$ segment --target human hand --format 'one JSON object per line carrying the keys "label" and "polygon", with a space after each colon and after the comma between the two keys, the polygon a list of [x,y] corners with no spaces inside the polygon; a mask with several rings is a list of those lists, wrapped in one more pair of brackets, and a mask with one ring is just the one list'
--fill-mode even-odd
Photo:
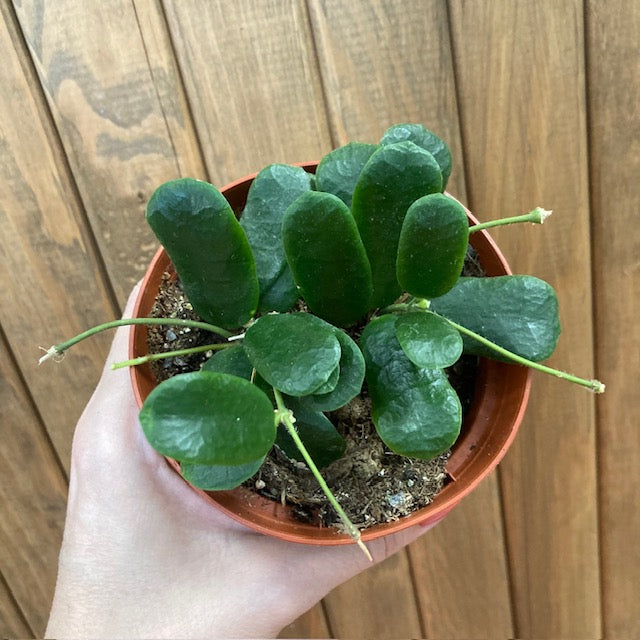
{"label": "human hand", "polygon": [[[274,636],[335,587],[372,565],[356,546],[322,547],[288,543],[254,532],[220,512],[189,487],[148,444],[139,425],[128,370],[105,371],[77,426],[73,444],[67,516],[60,557],[58,578],[46,637],[146,637],[163,638],[214,637],[241,638]],[[381,562],[430,528],[419,526],[367,543],[375,562]],[[127,328],[118,329],[107,362],[127,359]],[[137,290],[130,297],[124,316],[130,316]]]}

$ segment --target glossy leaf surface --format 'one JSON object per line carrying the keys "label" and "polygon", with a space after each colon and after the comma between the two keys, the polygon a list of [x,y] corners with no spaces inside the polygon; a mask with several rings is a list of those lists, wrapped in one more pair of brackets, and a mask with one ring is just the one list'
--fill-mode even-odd
{"label": "glossy leaf surface", "polygon": [[419,368],[407,358],[396,337],[395,316],[387,315],[374,319],[364,330],[360,342],[367,366],[366,378],[372,402],[372,419],[381,438],[390,449],[402,455],[424,459],[431,459],[448,449],[458,437],[462,418],[461,405],[443,370]]}
{"label": "glossy leaf surface", "polygon": [[306,303],[316,315],[338,326],[349,326],[365,315],[369,307],[372,290],[371,271],[366,253],[353,218],[347,206],[337,197],[331,194],[318,192],[308,192],[296,200],[287,210],[283,219],[282,234],[286,256],[295,280]]}
{"label": "glossy leaf surface", "polygon": [[[560,333],[557,298],[554,289],[547,283],[533,276],[518,275],[484,278],[461,278],[453,289],[443,296],[432,301],[431,308],[438,313],[475,332],[505,348],[533,361],[539,361],[548,358],[554,350]],[[495,353],[472,339],[464,336],[465,350],[471,353],[496,358]]]}
{"label": "glossy leaf surface", "polygon": [[240,327],[253,316],[257,308],[259,288],[254,260],[249,243],[229,204],[216,188],[205,182],[189,178],[184,178],[165,183],[156,190],[149,201],[146,212],[147,221],[167,252],[181,279],[186,294],[193,307],[205,321],[228,328]]}
{"label": "glossy leaf surface", "polygon": [[147,438],[153,447],[162,454],[184,462],[212,465],[240,465],[255,461],[267,453],[275,440],[275,429],[273,407],[266,395],[250,382],[231,375],[206,371],[200,371],[175,376],[159,384],[146,399],[139,415],[140,422]]}
{"label": "glossy leaf surface", "polygon": [[365,374],[365,365],[364,358],[357,344],[344,332],[336,329],[335,334],[341,346],[341,353],[339,365],[340,373],[337,385],[331,393],[321,393],[317,391],[313,394],[300,399],[301,403],[308,409],[319,411],[333,411],[345,405],[361,392]]}
{"label": "glossy leaf surface", "polygon": [[273,164],[264,168],[255,178],[249,190],[245,207],[240,222],[247,235],[255,260],[260,289],[259,307],[261,311],[288,311],[299,297],[285,257],[281,236],[282,221],[286,208],[301,195],[311,189],[311,176],[300,167],[280,164]]}
{"label": "glossy leaf surface", "polygon": [[380,144],[391,144],[407,140],[410,140],[420,147],[430,152],[437,161],[442,173],[442,192],[445,189],[451,172],[452,164],[450,151],[447,144],[434,133],[427,129],[421,124],[398,124],[391,127],[384,133]]}
{"label": "glossy leaf surface", "polygon": [[291,313],[289,314],[272,314],[260,317],[246,332],[243,344],[246,353],[254,368],[271,385],[284,393],[293,396],[301,396],[310,394],[327,382],[339,362],[341,349],[339,343],[330,326],[309,314],[303,313]]}
{"label": "glossy leaf surface", "polygon": [[183,476],[188,482],[194,486],[207,491],[229,490],[237,487],[256,473],[262,465],[265,458],[263,457],[255,461],[242,465],[227,466],[223,465],[204,465],[184,463],[181,464],[181,471]]}
{"label": "glossy leaf surface", "polygon": [[432,313],[426,311],[408,313],[397,316],[395,326],[396,336],[406,356],[417,366],[425,368],[444,368],[452,365],[462,356],[463,346],[463,341],[459,332],[444,319]]}
{"label": "glossy leaf surface", "polygon": [[461,274],[467,249],[469,233],[468,219],[464,207],[450,197],[439,193],[425,196],[419,199],[410,206],[403,223],[398,246],[397,265],[397,273],[398,281],[403,290],[417,297],[430,299],[443,295],[454,286]]}
{"label": "glossy leaf surface", "polygon": [[250,380],[253,369],[252,365],[245,353],[242,345],[237,344],[216,352],[206,361],[202,364],[202,370],[207,371],[225,373],[245,379]]}
{"label": "glossy leaf surface", "polygon": [[353,194],[357,181],[364,166],[372,154],[379,145],[354,142],[351,142],[332,151],[323,157],[316,170],[316,190],[331,193],[337,196],[349,207],[351,206]]}
{"label": "glossy leaf surface", "polygon": [[[346,446],[345,442],[329,419],[323,413],[310,410],[302,405],[293,398],[288,398],[286,404],[293,412],[296,421],[295,426],[298,434],[314,462],[320,467],[324,467],[341,457],[344,453]],[[284,425],[280,425],[277,432],[276,443],[289,458],[303,462],[304,459]]]}
{"label": "glossy leaf surface", "polygon": [[356,222],[372,269],[373,293],[371,308],[382,307],[394,301],[401,293],[396,274],[396,260],[401,227],[408,208],[418,198],[441,190],[442,179],[439,165],[431,154],[409,141],[382,146],[374,152],[362,171],[353,195],[352,213]]}

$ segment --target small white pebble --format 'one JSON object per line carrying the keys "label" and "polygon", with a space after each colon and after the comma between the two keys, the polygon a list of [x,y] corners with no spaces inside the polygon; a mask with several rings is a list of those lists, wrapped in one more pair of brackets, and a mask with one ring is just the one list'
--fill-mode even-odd
{"label": "small white pebble", "polygon": [[255,483],[255,487],[257,490],[261,490],[265,488],[266,484],[262,479],[258,479]]}

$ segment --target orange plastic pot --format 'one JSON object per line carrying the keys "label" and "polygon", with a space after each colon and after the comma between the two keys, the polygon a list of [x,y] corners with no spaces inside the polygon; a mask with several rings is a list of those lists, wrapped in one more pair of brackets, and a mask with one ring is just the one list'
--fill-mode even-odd
{"label": "orange plastic pot", "polygon": [[[417,524],[429,524],[439,521],[480,483],[498,464],[513,441],[525,411],[530,389],[530,369],[521,366],[503,363],[482,358],[475,385],[474,401],[464,420],[461,435],[454,447],[446,469],[450,479],[431,504],[395,522],[374,526],[362,532],[362,539],[366,541],[387,535]],[[304,523],[295,518],[290,507],[261,496],[246,488],[241,487],[230,491],[208,492],[193,488],[215,507],[254,530],[292,542],[322,545],[350,544],[352,540],[349,536],[339,533],[333,528]],[[164,249],[160,248],[150,263],[134,308],[134,317],[147,317],[154,303],[164,272],[173,267]],[[471,241],[488,276],[511,274],[505,259],[489,235],[482,231],[472,234]],[[140,407],[157,383],[147,365],[130,368],[135,397]],[[229,184],[222,191],[239,217],[255,174]],[[144,325],[136,325],[131,328],[129,351],[131,359],[147,354],[147,331]],[[318,163],[302,164],[306,170],[313,172]],[[168,459],[168,463],[179,473],[179,463]],[[478,223],[473,214],[467,212],[471,223]]]}

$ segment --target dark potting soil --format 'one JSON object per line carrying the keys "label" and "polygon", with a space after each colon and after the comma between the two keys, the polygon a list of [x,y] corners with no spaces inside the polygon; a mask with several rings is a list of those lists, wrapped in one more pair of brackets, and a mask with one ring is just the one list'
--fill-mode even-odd
{"label": "dark potting soil", "polygon": [[[325,479],[353,523],[362,528],[399,519],[429,504],[449,480],[445,467],[450,454],[450,450],[429,461],[408,458],[391,453],[378,436],[370,416],[370,403],[365,384],[362,393],[346,406],[327,415],[346,441],[346,452],[342,458],[321,470]],[[274,446],[258,473],[245,483],[247,487],[274,500],[291,505],[293,512],[300,521],[340,527],[339,519],[312,475],[303,463],[291,460]],[[148,329],[148,346],[150,354],[224,342],[223,338],[204,331],[176,326],[153,326]],[[187,300],[179,281],[165,273],[151,316],[200,320]],[[472,402],[478,363],[476,357],[464,356],[446,372],[461,400],[464,415]],[[179,373],[197,370],[213,352],[164,359],[151,363],[154,375],[159,382]],[[465,262],[464,275],[475,276],[485,275],[471,249]],[[357,340],[357,328],[352,336]]]}

